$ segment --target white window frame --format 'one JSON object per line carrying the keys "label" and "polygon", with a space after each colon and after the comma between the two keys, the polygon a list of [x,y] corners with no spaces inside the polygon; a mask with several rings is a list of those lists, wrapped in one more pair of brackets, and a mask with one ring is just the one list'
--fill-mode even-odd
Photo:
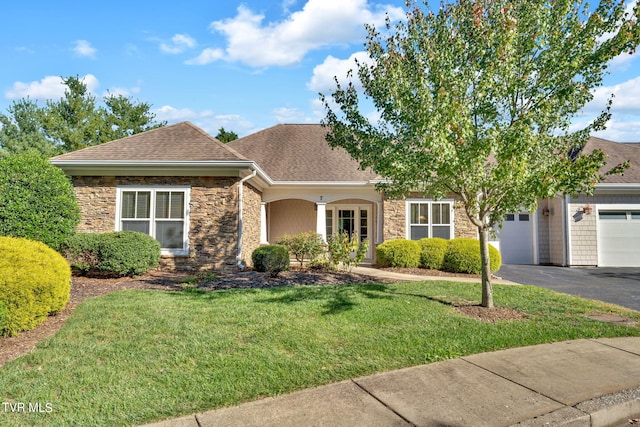
{"label": "white window frame", "polygon": [[150,224],[149,228],[151,237],[156,237],[156,230],[155,205],[157,192],[184,192],[183,233],[183,248],[161,248],[161,255],[185,256],[189,255],[189,228],[190,220],[189,216],[190,212],[190,186],[165,186],[159,185],[155,186],[131,186],[127,185],[117,187],[115,231],[122,231],[122,225],[121,211],[122,205],[122,196],[124,192],[151,192],[150,205],[150,216],[149,220]]}
{"label": "white window frame", "polygon": [[[426,227],[428,231],[428,237],[433,237],[433,226],[439,226],[448,225],[450,228],[450,232],[449,239],[453,239],[455,236],[455,230],[454,226],[455,222],[454,213],[454,199],[441,199],[439,200],[411,198],[413,199],[406,199],[405,214],[405,221],[406,239],[411,240],[411,226],[417,225]],[[411,221],[411,205],[417,203],[424,204],[428,204],[429,219],[427,224],[413,224]],[[449,224],[432,224],[432,204],[449,204]]]}

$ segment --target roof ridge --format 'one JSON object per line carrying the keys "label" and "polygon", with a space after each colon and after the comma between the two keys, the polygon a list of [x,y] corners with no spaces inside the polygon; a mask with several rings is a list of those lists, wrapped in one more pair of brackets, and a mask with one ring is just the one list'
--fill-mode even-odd
{"label": "roof ridge", "polygon": [[190,126],[197,131],[225,150],[229,151],[237,157],[242,160],[250,160],[232,148],[228,146],[228,144],[223,143],[218,139],[213,136],[191,122],[189,121],[182,122],[183,123]]}
{"label": "roof ridge", "polygon": [[194,127],[195,127],[192,123],[187,121],[177,123],[170,125],[162,126],[145,131],[130,135],[110,141],[94,145],[91,145],[86,147],[61,154],[60,154],[49,159],[54,160],[72,153],[79,153],[92,148],[100,146],[101,147],[107,146],[116,143],[124,141],[128,139],[133,138],[138,136],[142,133],[148,134],[153,133],[160,130],[165,130],[169,128],[175,127],[182,124],[189,124]]}

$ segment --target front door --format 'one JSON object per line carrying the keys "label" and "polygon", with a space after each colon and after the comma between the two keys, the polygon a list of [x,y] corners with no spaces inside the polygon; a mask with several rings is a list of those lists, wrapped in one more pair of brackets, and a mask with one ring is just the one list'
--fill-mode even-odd
{"label": "front door", "polygon": [[373,249],[371,239],[371,207],[366,205],[362,206],[344,206],[337,205],[335,208],[335,215],[333,214],[334,210],[333,207],[327,209],[327,237],[331,235],[334,230],[339,233],[346,232],[351,238],[355,232],[361,241],[366,240],[369,242],[368,249],[364,259],[372,259]]}

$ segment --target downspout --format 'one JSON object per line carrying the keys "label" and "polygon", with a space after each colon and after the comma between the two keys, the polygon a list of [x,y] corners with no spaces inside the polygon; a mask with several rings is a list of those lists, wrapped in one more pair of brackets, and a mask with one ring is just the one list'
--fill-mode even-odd
{"label": "downspout", "polygon": [[254,169],[251,174],[243,178],[239,181],[238,192],[238,239],[236,260],[236,264],[238,269],[244,269],[245,267],[242,261],[242,253],[243,231],[243,190],[244,182],[256,176],[257,170]]}

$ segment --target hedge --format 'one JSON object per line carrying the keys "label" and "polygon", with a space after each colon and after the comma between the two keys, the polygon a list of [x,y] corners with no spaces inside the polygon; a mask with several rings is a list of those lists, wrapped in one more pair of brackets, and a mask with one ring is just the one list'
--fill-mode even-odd
{"label": "hedge", "polygon": [[93,275],[98,274],[117,276],[134,276],[142,274],[157,266],[160,260],[160,243],[152,237],[144,233],[129,231],[121,231],[101,234],[93,233],[78,233],[67,241],[63,247],[62,252],[69,262],[76,273]]}
{"label": "hedge", "polygon": [[418,241],[421,250],[420,253],[420,267],[435,270],[441,270],[443,266],[445,255],[447,251],[449,240],[441,238],[423,238]]}
{"label": "hedge", "polygon": [[32,241],[22,238],[0,237],[0,300],[6,309],[3,324],[0,330],[0,334],[11,336],[23,331],[33,329],[50,315],[58,312],[64,308],[70,298],[71,280],[71,270],[65,259],[58,253],[41,242]]}
{"label": "hedge", "polygon": [[404,267],[411,268],[418,267],[420,263],[420,245],[415,241],[404,239],[387,240],[376,247],[376,251],[377,263],[383,267]]}
{"label": "hedge", "polygon": [[28,152],[0,158],[0,236],[20,237],[40,241],[57,250],[63,242],[75,233],[75,229],[80,220],[80,213],[70,180],[61,169],[54,166],[37,154]]}
{"label": "hedge", "polygon": [[272,277],[276,277],[281,271],[289,270],[290,262],[288,250],[282,245],[264,245],[255,249],[252,254],[252,260],[254,269],[260,272],[268,272]]}
{"label": "hedge", "polygon": [[[481,266],[480,245],[479,240],[467,238],[457,238],[449,241],[443,264],[443,270],[451,272],[477,274],[481,274],[482,270]],[[499,270],[501,266],[501,253],[493,246],[489,244],[490,268],[492,272]]]}

